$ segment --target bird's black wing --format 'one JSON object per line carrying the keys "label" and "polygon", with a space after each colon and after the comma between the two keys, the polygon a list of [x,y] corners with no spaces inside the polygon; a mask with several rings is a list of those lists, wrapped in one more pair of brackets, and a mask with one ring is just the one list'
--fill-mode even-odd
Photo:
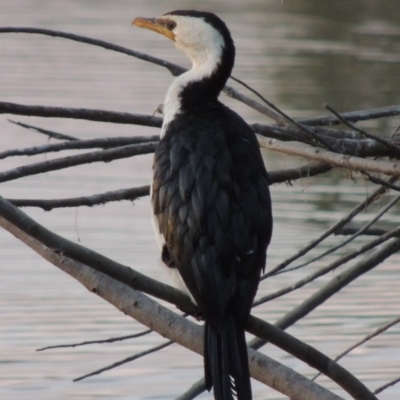
{"label": "bird's black wing", "polygon": [[271,204],[266,172],[255,135],[247,124],[234,112],[219,104],[192,114],[178,114],[168,127],[155,153],[152,202],[154,213],[165,241],[165,250],[172,265],[176,266],[208,323],[216,325],[222,316],[233,313],[242,326],[246,322],[258,285],[260,273],[265,266],[266,250],[270,240],[272,227]]}

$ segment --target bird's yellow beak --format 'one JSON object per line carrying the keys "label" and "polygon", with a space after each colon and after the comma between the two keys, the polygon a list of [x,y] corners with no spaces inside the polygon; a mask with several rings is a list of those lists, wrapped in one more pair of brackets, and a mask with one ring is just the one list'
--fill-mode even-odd
{"label": "bird's yellow beak", "polygon": [[141,28],[145,28],[156,32],[161,34],[174,41],[175,41],[175,37],[174,33],[170,30],[158,20],[154,18],[145,18],[137,17],[139,18],[135,18],[132,22],[132,25],[135,25]]}

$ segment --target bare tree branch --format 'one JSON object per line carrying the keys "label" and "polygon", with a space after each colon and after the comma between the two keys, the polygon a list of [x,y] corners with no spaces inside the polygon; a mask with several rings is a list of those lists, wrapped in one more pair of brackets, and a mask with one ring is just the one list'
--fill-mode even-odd
{"label": "bare tree branch", "polygon": [[[152,290],[146,292],[154,295],[159,298],[168,300],[163,288],[169,291],[174,289],[158,282],[158,287],[152,279],[143,276],[139,273],[112,261],[107,258],[64,239],[44,228],[0,197],[0,214],[5,219],[46,246],[57,254],[62,254],[79,262],[83,262],[87,265],[118,280],[132,288],[136,288],[140,286],[141,290]],[[250,317],[249,324],[251,328],[251,333],[256,334],[258,327],[262,327],[262,321],[257,320],[256,329],[254,329],[254,317]],[[187,296],[180,292],[181,298],[177,304],[175,296],[173,304],[178,305],[182,308],[187,305],[181,300],[186,301]],[[329,372],[335,380],[337,376],[341,377],[342,373],[335,374],[335,368],[330,365]],[[310,358],[306,360],[319,370],[321,366],[318,362],[314,363]],[[138,285],[129,276],[135,276],[143,282]],[[347,383],[342,381],[337,382],[346,388]],[[260,336],[265,335],[265,331],[260,330]],[[288,345],[288,349],[292,352],[294,347]],[[105,262],[112,263],[112,265],[104,265]],[[277,345],[282,347],[282,342],[278,342]],[[303,355],[310,350],[303,350]],[[268,340],[274,342],[274,337]],[[148,281],[146,288],[146,280]],[[293,355],[297,356],[297,352]],[[336,366],[340,369],[342,367]]]}
{"label": "bare tree branch", "polygon": [[36,351],[43,351],[51,349],[66,348],[72,348],[89,345],[93,344],[112,343],[136,338],[141,337],[150,333],[153,332],[151,329],[147,329],[147,330],[134,334],[120,337],[110,338],[103,340],[84,341],[84,342],[69,344],[55,345],[37,349]]}
{"label": "bare tree branch", "polygon": [[31,116],[57,118],[63,118],[82,119],[94,121],[103,122],[122,124],[133,124],[152,127],[161,127],[162,119],[158,117],[151,116],[140,114],[135,114],[102,110],[87,109],[79,108],[48,107],[36,105],[23,105],[5,102],[0,102],[0,114],[13,114]]}
{"label": "bare tree branch", "polygon": [[121,53],[167,68],[174,76],[178,75],[185,71],[185,69],[176,65],[155,57],[149,55],[100,40],[98,40],[83,36],[65,32],[46,29],[25,27],[0,27],[0,33],[17,33],[40,34],[53,37],[59,37],[74,41],[104,48],[105,49]]}
{"label": "bare tree branch", "polygon": [[41,208],[45,211],[51,211],[52,209],[59,208],[88,206],[90,207],[116,201],[126,200],[133,201],[141,197],[149,195],[150,191],[150,185],[145,186],[106,192],[105,193],[66,199],[53,200],[37,199],[6,199],[18,207],[37,207]]}
{"label": "bare tree branch", "polygon": [[271,171],[268,172],[268,181],[270,185],[287,182],[293,181],[299,179],[307,178],[311,177],[328,172],[332,169],[329,165],[321,163],[314,163],[316,164],[311,164],[301,167],[292,169]]}
{"label": "bare tree branch", "polygon": [[320,162],[326,163],[338,167],[352,169],[360,171],[368,171],[377,172],[394,176],[400,176],[400,164],[384,161],[380,161],[368,160],[357,157],[353,157],[348,155],[336,154],[320,148],[316,148],[300,143],[282,143],[274,139],[267,139],[258,135],[260,146],[267,149],[285,153],[286,154],[301,156]]}
{"label": "bare tree branch", "polygon": [[[104,41],[69,33],[45,29],[31,28],[5,27],[0,29],[0,33],[17,33],[40,34],[55,37],[60,37],[71,40],[92,45],[97,46],[124,54],[167,68],[173,76],[179,75],[186,71],[186,69],[174,64],[150,55],[109,43]],[[242,102],[250,107],[255,109],[263,114],[268,116],[278,122],[280,121],[279,116],[273,111],[267,108],[235,90],[232,87],[226,86],[223,91],[230,97]]]}
{"label": "bare tree branch", "polygon": [[341,265],[376,247],[381,244],[390,239],[397,236],[400,232],[400,227],[398,227],[373,240],[356,250],[337,259],[335,261],[311,274],[295,283],[287,287],[256,300],[253,304],[254,307],[270,301],[300,288],[320,277],[336,269]]}
{"label": "bare tree branch", "polygon": [[27,129],[33,130],[40,133],[44,134],[50,138],[61,140],[72,141],[80,140],[79,139],[71,136],[56,132],[37,127],[8,119],[9,122]]}
{"label": "bare tree branch", "polygon": [[[376,119],[394,116],[400,115],[400,105],[386,107],[366,110],[361,110],[349,112],[341,113],[342,118],[348,121],[355,122]],[[342,123],[337,117],[328,116],[330,117],[321,117],[305,119],[296,120],[303,124],[318,126],[334,125]]]}
{"label": "bare tree branch", "polygon": [[[361,227],[353,226],[347,226],[340,229],[338,229],[335,233],[335,235],[351,235],[358,231]],[[363,235],[372,236],[380,236],[388,232],[386,229],[376,228],[370,228],[363,232]],[[396,236],[394,237],[400,237],[400,235]]]}
{"label": "bare tree branch", "polygon": [[[347,270],[335,277],[310,297],[294,308],[276,322],[274,325],[282,330],[286,329],[308,314],[336,293],[356,279],[361,275],[371,270],[393,254],[400,250],[400,239],[396,239],[384,245]],[[189,400],[201,393],[200,389],[205,390],[204,378],[193,385],[191,389],[180,397],[179,400]],[[249,343],[250,348],[258,349],[265,345],[268,341],[264,339],[256,338]],[[395,380],[392,384],[398,383]],[[377,394],[376,390],[374,393]]]}
{"label": "bare tree branch", "polygon": [[[86,206],[90,207],[115,201],[128,200],[132,201],[140,197],[149,195],[150,189],[149,185],[141,187],[117,190],[89,196],[85,196],[66,199],[57,199],[53,200],[45,199],[6,199],[17,207],[39,207],[46,211],[58,208]],[[332,167],[321,164],[314,164],[294,169],[273,171],[268,174],[270,184],[288,182],[298,179],[311,177],[329,171]]]}
{"label": "bare tree branch", "polygon": [[38,223],[1,197],[0,198],[0,215],[14,225],[55,252],[66,256],[91,267],[136,290],[139,290],[182,308],[194,315],[197,310],[191,301],[189,297],[177,289],[162,283],[144,275],[126,266],[116,262],[100,254],[62,237],[50,231]]}
{"label": "bare tree branch", "polygon": [[[277,321],[274,325],[284,330],[312,311],[343,288],[363,274],[367,273],[393,254],[400,250],[400,239],[392,239],[391,241],[383,245],[351,267],[334,277],[320,289]],[[266,340],[256,339],[251,342],[251,346],[256,349],[266,344]]]}
{"label": "bare tree branch", "polygon": [[0,159],[15,156],[30,156],[73,149],[78,150],[97,148],[109,149],[110,148],[120,147],[133,144],[140,144],[154,142],[159,142],[159,136],[154,135],[152,136],[119,137],[113,138],[107,138],[83,140],[78,140],[54,144],[47,144],[38,146],[8,150],[0,153]]}
{"label": "bare tree branch", "polygon": [[316,349],[302,342],[286,332],[271,324],[256,317],[252,317],[247,325],[247,329],[251,333],[257,332],[257,337],[269,341],[279,348],[283,349],[309,365],[315,368],[338,384],[355,399],[360,400],[377,400],[373,393],[368,390],[364,384],[363,384],[350,373],[338,364]]}
{"label": "bare tree branch", "polygon": [[[321,259],[326,256],[343,247],[354,240],[361,235],[366,231],[376,222],[392,208],[400,199],[400,195],[391,200],[388,204],[384,205],[381,209],[370,221],[365,224],[356,232],[348,238],[337,245],[330,248],[321,254],[317,256],[306,262],[294,267],[281,271],[281,273],[285,273],[302,268],[312,263]],[[398,236],[395,233],[392,237]]]}
{"label": "bare tree branch", "polygon": [[[96,293],[119,309],[160,334],[199,354],[202,354],[202,337],[203,331],[201,327],[176,314],[157,303],[145,295],[122,284],[105,275],[86,266],[75,262],[59,252],[53,251],[19,228],[7,219],[0,217],[0,225],[16,236],[40,255],[76,279],[88,288],[91,292]],[[250,369],[251,376],[295,400],[343,400],[343,399],[264,355],[249,349]]]}
{"label": "bare tree branch", "polygon": [[325,108],[332,112],[342,123],[348,126],[352,129],[355,130],[360,133],[366,137],[374,140],[380,143],[385,146],[388,150],[394,152],[398,158],[400,155],[400,148],[396,145],[390,142],[384,138],[371,134],[355,126],[348,121],[344,118],[335,110],[330,106],[326,103]]}
{"label": "bare tree branch", "polygon": [[[349,222],[358,214],[365,209],[371,204],[378,199],[387,191],[387,187],[382,186],[377,189],[369,196],[359,204],[347,215],[325,231],[322,235],[312,241],[302,249],[292,256],[274,268],[270,271],[263,275],[262,280],[270,276],[274,275],[278,272],[283,269],[297,259],[301,257],[306,254],[329,236],[334,233]],[[398,179],[393,177],[387,181],[393,183]]]}
{"label": "bare tree branch", "polygon": [[[361,157],[397,157],[393,151],[389,150],[383,145],[372,139],[365,139],[355,136],[354,132],[315,127],[309,127],[308,129],[313,130],[316,135],[322,138],[326,142],[338,153]],[[298,141],[307,144],[314,145],[309,139],[309,135],[304,134],[301,130],[290,127],[284,127],[273,125],[256,124],[250,125],[255,133],[268,138],[277,139],[281,141]]]}
{"label": "bare tree branch", "polygon": [[[400,317],[396,317],[396,318],[391,320],[387,323],[381,326],[365,337],[361,340],[351,346],[341,353],[336,357],[335,357],[334,361],[338,361],[339,360],[356,348],[367,342],[373,338],[384,332],[393,326],[399,323],[400,323]],[[321,373],[316,374],[312,379],[313,381],[318,378],[321,374]]]}
{"label": "bare tree branch", "polygon": [[373,183],[378,184],[384,186],[385,186],[389,189],[395,190],[396,191],[400,191],[400,186],[392,184],[393,183],[387,182],[385,181],[377,177],[376,177],[369,173],[365,171],[360,171]]}
{"label": "bare tree branch", "polygon": [[142,352],[136,354],[102,368],[97,370],[90,373],[74,379],[73,381],[76,382],[80,381],[89,377],[97,375],[102,373],[103,372],[113,369],[119,366],[135,360],[147,355],[153,353],[162,349],[169,346],[175,342],[172,341],[167,341],[159,345],[151,348]]}
{"label": "bare tree branch", "polygon": [[[396,156],[394,152],[386,149],[386,147],[371,139],[363,140],[358,140],[339,138],[335,138],[331,129],[325,132],[323,128],[317,128],[307,127],[306,134],[300,129],[295,130],[291,127],[282,127],[257,124],[250,125],[255,132],[268,137],[277,138],[281,140],[297,140],[311,144],[309,134],[321,141],[328,147],[339,153],[351,154],[354,156]],[[134,124],[155,127],[161,127],[162,119],[154,116],[114,112],[102,110],[79,109],[55,107],[36,106],[32,106],[0,102],[0,113],[9,113],[32,116],[86,119],[94,121],[127,124]],[[50,134],[51,131],[46,131]]]}
{"label": "bare tree branch", "polygon": [[236,81],[258,96],[262,100],[272,109],[277,113],[278,113],[280,117],[278,122],[287,125],[291,125],[298,128],[299,130],[304,132],[311,137],[312,140],[317,144],[319,143],[331,151],[334,151],[333,147],[320,136],[317,135],[312,129],[297,122],[291,118],[285,113],[277,107],[271,102],[269,101],[257,91],[242,81],[236,78],[232,78]]}
{"label": "bare tree branch", "polygon": [[176,400],[192,400],[202,393],[206,390],[205,384],[205,380],[206,379],[202,378],[201,379],[192,385],[189,389],[179,396]]}
{"label": "bare tree branch", "polygon": [[382,392],[388,388],[395,385],[396,384],[400,382],[400,377],[399,377],[380,387],[373,392],[376,394],[378,394]]}
{"label": "bare tree branch", "polygon": [[118,159],[131,157],[137,155],[141,155],[153,153],[157,145],[157,142],[151,142],[147,143],[131,145],[105,150],[70,156],[23,166],[0,173],[0,182],[5,182],[36,174],[68,168],[74,166],[96,162],[107,162]]}

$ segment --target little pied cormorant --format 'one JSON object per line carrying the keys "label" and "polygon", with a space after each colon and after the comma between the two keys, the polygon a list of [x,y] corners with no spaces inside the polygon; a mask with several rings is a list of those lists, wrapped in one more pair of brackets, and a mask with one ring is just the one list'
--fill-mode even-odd
{"label": "little pied cormorant", "polygon": [[229,31],[224,22],[214,14],[206,12],[180,10],[167,13],[155,19],[135,18],[134,24],[160,33],[174,41],[177,48],[185,53],[192,61],[192,69],[175,79],[167,92],[163,109],[164,116],[160,142],[155,152],[151,201],[154,214],[153,222],[157,238],[162,250],[162,259],[198,306],[205,320],[204,359],[206,386],[209,391],[213,386],[215,400],[232,400],[235,393],[239,400],[252,399],[245,335],[245,327],[258,286],[261,272],[265,268],[266,252],[272,233],[271,201],[266,171],[255,134],[242,118],[218,101],[218,97],[231,73],[234,64],[235,48]]}

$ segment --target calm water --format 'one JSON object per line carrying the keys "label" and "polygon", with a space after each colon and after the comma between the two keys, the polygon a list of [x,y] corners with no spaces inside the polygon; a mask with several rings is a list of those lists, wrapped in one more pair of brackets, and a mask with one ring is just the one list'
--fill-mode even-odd
{"label": "calm water", "polygon": [[[175,346],[80,383],[71,383],[72,379],[160,343],[163,339],[154,334],[134,341],[36,353],[35,349],[50,345],[121,336],[141,331],[142,327],[86,291],[70,278],[37,256],[7,233],[0,231],[1,267],[0,294],[0,397],[6,399],[173,399],[203,375],[201,357]],[[245,80],[294,117],[322,115],[322,104],[327,101],[341,111],[400,104],[400,17],[397,0],[373,1],[255,1],[203,1],[204,8],[218,13],[231,28],[237,47],[235,76]],[[33,35],[2,34],[0,38],[0,100],[20,103],[94,108],[151,114],[161,101],[172,78],[168,72],[133,58],[77,43]],[[139,50],[188,66],[187,60],[165,39],[151,32],[132,28],[129,22],[136,16],[155,16],[175,8],[196,8],[198,1],[171,1],[165,6],[158,1],[124,1],[0,0],[0,26],[30,26],[62,30],[94,37]],[[384,322],[400,313],[398,255],[363,277],[290,329],[292,333],[333,357]],[[158,279],[165,279],[158,261],[159,255],[150,226],[148,197],[132,203],[124,202],[101,207],[59,210],[48,213],[33,209],[25,210],[45,226],[104,254]],[[347,212],[374,189],[360,179],[356,182],[344,179],[340,172],[322,178],[273,187],[275,230],[269,254],[269,268],[295,252]],[[91,194],[147,184],[151,175],[151,155],[133,159],[93,165],[44,174],[1,185],[1,196],[15,198],[60,198]],[[47,143],[47,138],[8,123],[7,117],[83,138],[156,133],[148,128],[66,120],[30,118],[2,115],[0,119],[1,150]],[[344,358],[342,363],[373,389],[400,375],[400,327],[395,327]],[[290,295],[257,309],[256,313],[272,322],[301,302],[335,275],[330,275]],[[328,257],[305,270],[271,279],[262,284],[260,295],[279,289],[332,260]],[[268,354],[303,374],[313,374],[308,367],[271,346],[266,346]],[[272,170],[306,163],[278,154],[266,154],[267,167]],[[56,157],[51,155],[1,160],[1,170]],[[399,117],[389,120],[366,123],[369,128],[389,135],[400,123]],[[269,122],[266,118],[228,99],[223,99],[250,122]],[[279,394],[254,382],[255,399],[282,399]],[[398,400],[400,393],[400,384],[379,396],[383,400]],[[394,212],[382,224],[388,228],[400,223],[399,212]],[[359,222],[367,221],[376,210],[377,205],[358,218]],[[321,378],[320,382],[348,398],[330,382]],[[362,239],[334,256],[345,253],[366,241]],[[325,249],[341,239],[331,238],[321,247]]]}

